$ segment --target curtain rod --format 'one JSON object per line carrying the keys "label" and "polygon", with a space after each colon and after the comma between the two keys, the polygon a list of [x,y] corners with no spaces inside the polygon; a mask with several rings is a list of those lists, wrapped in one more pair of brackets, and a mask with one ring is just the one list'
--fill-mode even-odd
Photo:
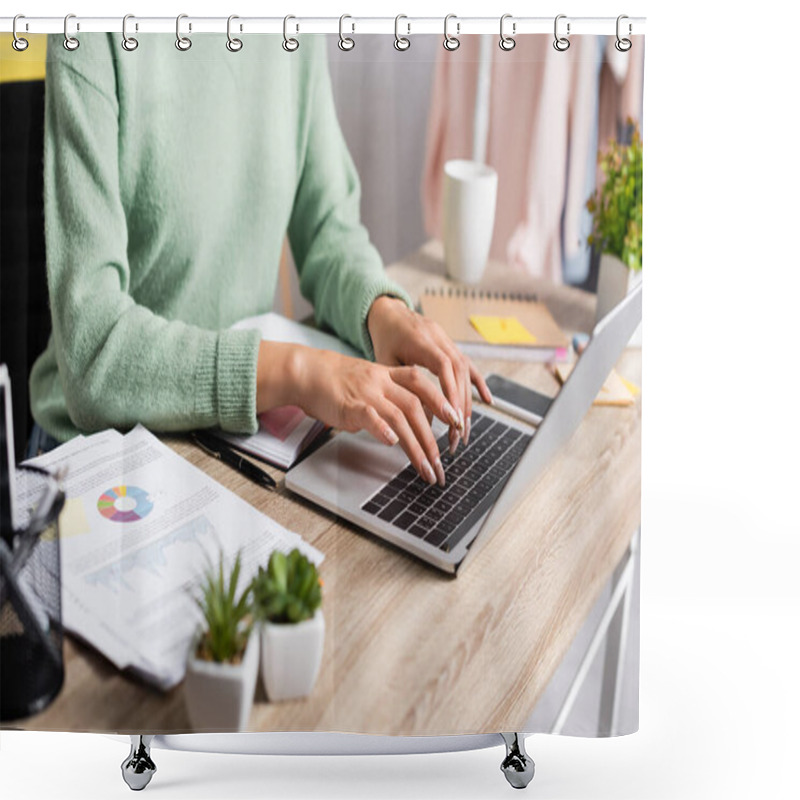
{"label": "curtain rod", "polygon": [[[348,34],[395,34],[395,17],[356,17],[347,15],[341,24],[338,17],[291,17],[287,23],[290,34]],[[585,18],[559,15],[559,35],[600,34],[614,36],[617,29],[617,18]],[[463,17],[451,16],[448,26],[449,35],[500,34],[500,17]],[[69,33],[122,33],[122,17],[87,17],[69,15]],[[540,34],[554,34],[555,17],[505,17],[504,30],[507,35]],[[284,17],[236,17],[232,30],[239,34],[283,34]],[[63,33],[66,20],[62,17],[19,16],[16,27],[17,35]],[[411,17],[401,16],[397,22],[399,35],[431,34],[444,35],[444,17]],[[182,14],[181,28],[182,34],[210,33],[227,33],[228,17],[198,17]],[[128,21],[128,33],[176,33],[176,17],[132,17]],[[645,34],[645,17],[629,17],[623,20],[623,36]],[[0,32],[11,33],[14,29],[14,17],[0,17]]]}

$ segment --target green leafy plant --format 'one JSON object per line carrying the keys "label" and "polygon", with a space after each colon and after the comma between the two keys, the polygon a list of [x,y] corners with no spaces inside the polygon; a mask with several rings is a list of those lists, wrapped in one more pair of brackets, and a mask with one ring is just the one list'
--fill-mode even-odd
{"label": "green leafy plant", "polygon": [[316,566],[296,548],[287,555],[273,550],[266,570],[260,567],[251,584],[254,615],[258,620],[265,620],[275,623],[297,623],[311,618],[320,606],[322,600],[321,583]]}
{"label": "green leafy plant", "polygon": [[634,127],[630,145],[622,145],[612,139],[607,152],[598,154],[598,162],[604,175],[604,181],[587,203],[587,209],[593,214],[593,230],[587,241],[602,253],[608,253],[617,256],[625,265],[634,270],[642,270],[642,185],[643,181],[642,142],[637,126],[629,118],[628,123]]}
{"label": "green leafy plant", "polygon": [[225,579],[222,554],[220,553],[218,573],[212,568],[208,569],[204,583],[201,588],[201,598],[194,598],[204,615],[206,628],[197,646],[197,656],[208,661],[238,663],[242,658],[252,626],[252,608],[250,602],[250,586],[246,587],[236,600],[236,595],[241,568],[241,553],[237,553],[227,586]]}

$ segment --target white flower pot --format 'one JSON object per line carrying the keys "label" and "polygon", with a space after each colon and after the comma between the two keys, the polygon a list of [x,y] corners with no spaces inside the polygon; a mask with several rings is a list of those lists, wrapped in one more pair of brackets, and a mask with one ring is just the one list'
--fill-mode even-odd
{"label": "white flower pot", "polygon": [[278,623],[265,622],[260,625],[261,651],[261,673],[268,699],[272,702],[307,696],[311,693],[320,668],[323,650],[325,626],[322,610],[318,609],[312,618],[299,623]]}
{"label": "white flower pot", "polygon": [[[601,255],[598,276],[596,322],[598,322],[608,313],[634,288],[642,282],[642,271],[629,269],[618,257],[605,253]],[[641,346],[642,340],[641,323],[629,341],[630,346]]]}
{"label": "white flower pot", "polygon": [[242,660],[239,664],[219,663],[197,658],[195,654],[199,636],[194,640],[187,663],[187,669],[183,691],[191,726],[196,731],[220,732],[247,730],[258,672],[259,652],[257,630],[253,629],[250,633]]}

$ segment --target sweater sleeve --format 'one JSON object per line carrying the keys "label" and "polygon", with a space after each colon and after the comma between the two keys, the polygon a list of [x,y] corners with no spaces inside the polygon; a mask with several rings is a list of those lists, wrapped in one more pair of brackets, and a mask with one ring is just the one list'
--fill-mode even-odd
{"label": "sweater sleeve", "polygon": [[[259,342],[258,331],[214,331],[164,318],[136,303],[129,292],[131,267],[128,261],[126,216],[120,193],[118,133],[119,112],[112,44],[97,37],[97,49],[72,63],[65,60],[59,37],[51,37],[46,88],[45,119],[45,227],[48,284],[56,359],[68,412],[77,428],[88,432],[111,426],[125,428],[140,422],[155,430],[171,431],[218,425],[229,431],[252,432],[256,431],[256,370]],[[169,262],[160,266],[169,271]]]}
{"label": "sweater sleeve", "polygon": [[327,66],[324,37],[315,37],[317,50],[310,62],[304,106],[305,146],[301,152],[300,175],[288,233],[293,255],[298,268],[301,292],[314,306],[317,324],[329,326],[342,338],[361,350],[370,359],[375,357],[366,322],[368,313],[373,301],[380,295],[393,295],[414,307],[405,291],[386,277],[381,258],[360,221],[360,186],[357,174],[338,123]]}

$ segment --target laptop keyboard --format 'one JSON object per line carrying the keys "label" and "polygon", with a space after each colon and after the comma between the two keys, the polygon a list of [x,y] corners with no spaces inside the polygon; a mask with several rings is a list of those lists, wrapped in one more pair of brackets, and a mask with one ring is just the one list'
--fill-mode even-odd
{"label": "laptop keyboard", "polygon": [[444,487],[432,486],[418,476],[413,466],[407,466],[382,487],[362,506],[363,510],[446,552],[450,551],[493,504],[532,437],[478,412],[473,410],[470,443],[466,448],[460,445],[455,454],[450,456],[448,431],[437,440],[446,481]]}

